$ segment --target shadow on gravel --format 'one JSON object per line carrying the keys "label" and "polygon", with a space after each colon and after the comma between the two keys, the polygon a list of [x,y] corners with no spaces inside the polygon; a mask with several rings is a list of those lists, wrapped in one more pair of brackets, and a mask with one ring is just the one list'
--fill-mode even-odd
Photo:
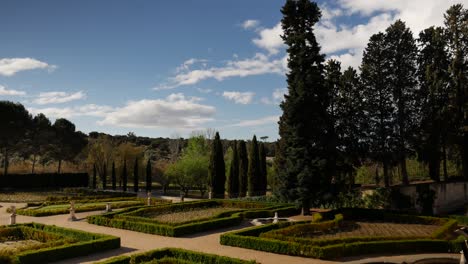
{"label": "shadow on gravel", "polygon": [[209,231],[201,232],[194,234],[183,236],[180,238],[192,238],[201,237],[209,235],[217,234],[234,231],[253,226],[250,222],[250,220],[245,220],[239,225],[229,227],[211,230]]}
{"label": "shadow on gravel", "polygon": [[86,256],[68,259],[63,260],[58,262],[53,262],[53,264],[77,264],[87,262],[93,262],[103,260],[107,258],[118,256],[124,254],[131,252],[138,250],[137,249],[125,247],[120,247],[122,248],[107,251]]}

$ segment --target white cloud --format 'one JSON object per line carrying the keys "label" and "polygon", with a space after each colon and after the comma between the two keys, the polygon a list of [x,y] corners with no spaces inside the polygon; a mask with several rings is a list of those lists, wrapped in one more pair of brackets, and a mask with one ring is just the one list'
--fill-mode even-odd
{"label": "white cloud", "polygon": [[27,70],[40,69],[46,69],[52,71],[57,67],[54,65],[50,65],[44,62],[31,58],[4,58],[0,60],[0,75],[7,76],[12,76],[18,72]]}
{"label": "white cloud", "polygon": [[104,117],[114,109],[109,106],[103,106],[92,104],[88,104],[82,106],[58,108],[59,107],[36,108],[28,108],[29,111],[34,114],[42,113],[49,117],[56,118],[69,118],[83,116]]}
{"label": "white cloud", "polygon": [[233,101],[237,104],[250,104],[252,101],[255,95],[255,93],[251,92],[246,92],[228,91],[224,91],[222,95],[225,98],[229,100]]}
{"label": "white cloud", "polygon": [[250,29],[255,28],[260,24],[258,20],[248,19],[250,20],[246,20],[242,23],[242,27],[245,29]]}
{"label": "white cloud", "polygon": [[268,51],[271,54],[277,54],[280,50],[281,48],[285,47],[285,46],[281,37],[283,33],[281,26],[281,23],[276,24],[273,28],[266,28],[259,31],[259,37],[254,39],[253,38],[253,43],[257,46]]}
{"label": "white cloud", "polygon": [[192,85],[207,79],[214,79],[221,81],[233,77],[245,77],[254,75],[271,74],[278,74],[282,75],[286,72],[285,63],[285,58],[273,59],[266,55],[258,52],[254,57],[241,60],[231,60],[226,62],[224,66],[218,67],[213,67],[205,69],[200,69],[184,71],[169,79],[169,83],[162,84],[154,88],[156,90],[172,89],[184,85]]}
{"label": "white cloud", "polygon": [[0,96],[22,96],[26,95],[26,92],[17,90],[10,90],[5,87],[1,85],[0,86]]}
{"label": "white cloud", "polygon": [[214,120],[212,118],[216,111],[214,107],[197,103],[202,99],[195,97],[187,97],[180,93],[170,95],[164,99],[132,101],[128,102],[124,107],[118,108],[107,114],[105,118],[98,123],[102,125],[111,125],[125,127],[169,128],[196,129],[205,123]]}
{"label": "white cloud", "polygon": [[73,93],[61,92],[53,91],[55,92],[48,92],[40,93],[38,98],[37,98],[32,102],[34,103],[42,105],[47,104],[53,104],[64,103],[76,100],[78,100],[86,98],[86,94],[82,91],[77,92]]}
{"label": "white cloud", "polygon": [[230,126],[237,127],[250,127],[266,125],[271,124],[276,124],[279,120],[279,116],[269,116],[258,119],[250,120],[246,120],[239,122],[235,124],[230,125]]}
{"label": "white cloud", "polygon": [[197,90],[201,93],[211,93],[212,91],[212,89],[206,88],[197,88]]}
{"label": "white cloud", "polygon": [[279,88],[274,90],[271,96],[271,98],[267,97],[263,97],[261,98],[261,102],[265,104],[272,104],[277,105],[281,103],[284,99],[284,95],[288,93],[288,89],[286,88]]}

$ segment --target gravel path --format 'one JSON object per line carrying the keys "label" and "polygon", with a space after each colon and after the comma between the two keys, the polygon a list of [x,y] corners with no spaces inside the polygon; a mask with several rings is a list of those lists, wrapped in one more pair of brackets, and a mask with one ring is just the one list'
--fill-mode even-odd
{"label": "gravel path", "polygon": [[[91,232],[113,235],[121,238],[121,248],[88,256],[66,260],[61,262],[55,262],[59,264],[92,263],[95,261],[100,261],[110,257],[125,254],[132,254],[149,250],[166,247],[174,247],[238,258],[250,260],[254,259],[263,264],[279,264],[342,263],[342,261],[338,262],[320,260],[282,255],[265,252],[234,247],[224,246],[219,243],[219,238],[222,233],[240,229],[246,227],[247,224],[219,230],[212,232],[199,233],[191,236],[179,238],[174,238],[142,233],[132,231],[94,225],[86,223],[85,217],[90,215],[102,213],[100,212],[85,212],[75,214],[80,221],[72,222],[67,221],[68,215],[60,215],[45,217],[39,217],[17,216],[17,222],[21,223],[36,222],[45,224],[49,224]],[[347,259],[346,263],[360,263],[371,262],[374,260],[380,260],[400,262],[417,260],[427,256],[447,257],[458,258],[458,254],[431,254],[429,255],[395,256],[371,258],[366,260],[360,259]],[[18,208],[24,206],[23,204],[0,203],[4,208],[0,209],[0,219],[6,219],[10,215],[5,212],[5,208],[14,205]]]}

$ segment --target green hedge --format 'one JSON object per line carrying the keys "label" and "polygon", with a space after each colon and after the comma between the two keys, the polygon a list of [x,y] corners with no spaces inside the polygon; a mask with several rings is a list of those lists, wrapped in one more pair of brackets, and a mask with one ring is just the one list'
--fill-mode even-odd
{"label": "green hedge", "polygon": [[[277,205],[265,203],[260,203],[240,201],[218,200],[205,200],[203,201],[180,203],[169,205],[163,205],[156,207],[149,207],[133,208],[130,210],[117,213],[88,217],[88,222],[93,224],[131,230],[141,232],[166,236],[177,237],[204,231],[226,227],[240,224],[243,219],[248,218],[255,218],[269,216],[273,216],[276,211],[281,215],[286,216],[297,214],[298,210],[294,207],[281,207],[282,205]],[[237,207],[245,209],[221,213],[212,217],[188,222],[173,224],[175,223],[163,223],[149,218],[145,218],[144,215],[150,213],[164,213],[182,211],[187,209],[209,207],[215,206]]]}
{"label": "green hedge", "polygon": [[25,250],[10,257],[10,263],[34,264],[39,263],[47,263],[73,257],[84,256],[94,253],[106,250],[120,248],[120,238],[112,236],[91,233],[70,229],[34,223],[22,224],[5,227],[0,227],[0,231],[4,228],[21,228],[23,235],[32,236],[36,239],[45,241],[52,240],[46,243],[48,247],[36,249]]}
{"label": "green hedge", "polygon": [[[330,219],[331,213],[340,213],[344,215],[336,214],[335,219],[317,223],[307,222],[270,224],[221,235],[220,244],[240,247],[282,254],[309,257],[323,259],[332,259],[349,256],[372,254],[415,253],[433,252],[434,253],[459,252],[462,237],[452,240],[441,240],[457,226],[457,222],[450,219],[410,215],[398,215],[393,212],[382,212],[359,210],[353,212],[349,209],[328,212],[323,215],[322,219]],[[348,217],[361,220],[367,220],[364,213],[369,213],[371,220],[398,221],[396,222],[435,224],[442,225],[429,238],[417,237],[355,237],[331,239],[317,239],[296,237],[292,235],[305,227],[313,231],[318,231],[339,226],[342,220]]]}
{"label": "green hedge", "polygon": [[[123,256],[110,259],[106,261],[95,263],[98,264],[128,264],[151,263],[191,263],[216,264],[255,264],[256,262],[252,260],[250,261],[215,255],[211,254],[203,253],[181,249],[175,248],[163,248],[129,256]],[[182,262],[157,262],[164,259],[171,261],[184,261]]]}

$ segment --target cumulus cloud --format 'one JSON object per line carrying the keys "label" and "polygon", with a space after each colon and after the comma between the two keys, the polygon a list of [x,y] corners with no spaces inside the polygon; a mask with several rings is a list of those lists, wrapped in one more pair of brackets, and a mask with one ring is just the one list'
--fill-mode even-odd
{"label": "cumulus cloud", "polygon": [[5,87],[1,85],[0,86],[0,96],[22,96],[26,95],[26,92],[17,90],[12,90],[8,89]]}
{"label": "cumulus cloud", "polygon": [[252,101],[255,95],[255,93],[251,92],[247,92],[229,91],[224,91],[222,95],[225,98],[229,100],[233,101],[237,104],[250,104]]}
{"label": "cumulus cloud", "polygon": [[216,109],[211,106],[200,104],[201,98],[195,97],[187,97],[180,93],[170,95],[164,99],[129,101],[124,107],[118,108],[107,114],[103,120],[97,123],[104,125],[110,125],[126,127],[168,128],[196,129],[205,123],[213,120]]}
{"label": "cumulus cloud", "polygon": [[36,69],[44,69],[52,71],[57,67],[54,65],[50,65],[44,62],[31,58],[4,58],[0,60],[0,75],[7,76],[14,76],[17,72]]}
{"label": "cumulus cloud", "polygon": [[246,120],[239,122],[235,124],[230,125],[230,126],[235,127],[250,127],[266,125],[271,124],[276,124],[279,120],[279,116],[277,115],[275,116],[269,116],[258,119],[250,120]]}
{"label": "cumulus cloud", "polygon": [[87,105],[72,107],[66,107],[62,108],[56,107],[36,108],[32,107],[27,109],[34,114],[42,113],[49,117],[56,118],[68,118],[84,116],[100,117],[104,117],[115,109],[109,106],[104,106],[93,104],[87,104]]}
{"label": "cumulus cloud", "polygon": [[259,35],[258,38],[253,39],[253,43],[257,46],[268,51],[271,54],[277,54],[280,50],[281,49],[285,47],[285,46],[281,37],[283,33],[281,26],[281,23],[277,23],[273,28],[266,28],[259,31]]}
{"label": "cumulus cloud", "polygon": [[192,85],[207,79],[214,79],[221,81],[233,77],[245,77],[254,75],[271,74],[278,74],[283,75],[286,71],[285,58],[272,59],[268,56],[262,53],[258,53],[251,58],[240,60],[231,60],[226,62],[223,66],[204,69],[187,70],[180,73],[169,79],[169,82],[158,86],[153,89],[158,90],[172,89],[181,86],[188,85]]}
{"label": "cumulus cloud", "polygon": [[288,93],[288,89],[286,88],[277,88],[279,89],[275,89],[272,94],[271,97],[263,97],[261,98],[261,102],[265,104],[271,104],[276,105],[280,104],[283,100],[284,99],[284,95]]}
{"label": "cumulus cloud", "polygon": [[242,23],[242,27],[245,29],[250,29],[258,27],[258,25],[261,23],[257,20],[249,19],[250,20],[246,20]]}
{"label": "cumulus cloud", "polygon": [[39,98],[33,99],[33,103],[42,105],[47,104],[53,104],[64,103],[76,100],[78,100],[86,98],[86,94],[82,91],[80,91],[73,93],[62,92],[58,91],[53,91],[55,92],[48,92],[40,93],[38,97]]}

